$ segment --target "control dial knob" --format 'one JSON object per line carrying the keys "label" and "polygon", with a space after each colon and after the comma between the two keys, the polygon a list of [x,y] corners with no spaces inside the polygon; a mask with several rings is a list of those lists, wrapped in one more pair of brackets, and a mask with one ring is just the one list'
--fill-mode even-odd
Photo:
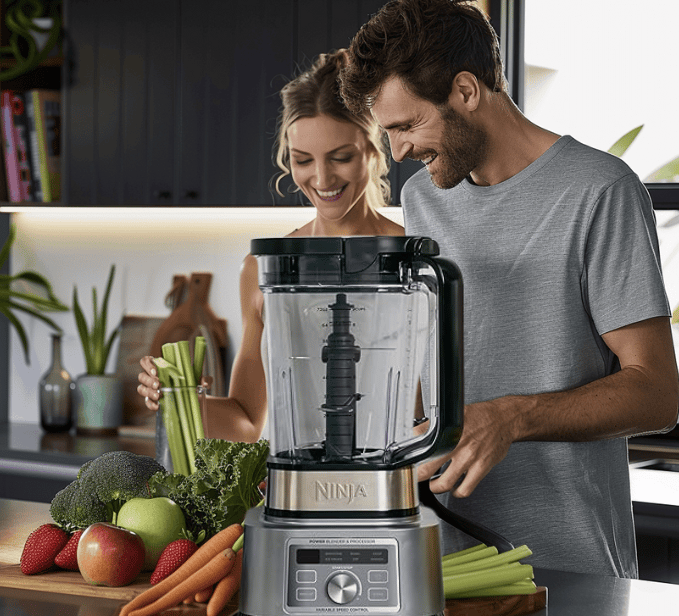
{"label": "control dial knob", "polygon": [[326,589],[329,597],[332,601],[338,604],[346,604],[353,600],[358,594],[360,590],[360,583],[358,579],[353,573],[342,571],[333,574],[328,581]]}

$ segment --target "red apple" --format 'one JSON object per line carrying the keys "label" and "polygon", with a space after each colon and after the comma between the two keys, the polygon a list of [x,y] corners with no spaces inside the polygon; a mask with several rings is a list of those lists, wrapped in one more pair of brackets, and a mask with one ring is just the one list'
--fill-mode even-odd
{"label": "red apple", "polygon": [[89,584],[115,587],[130,584],[139,574],[143,568],[145,557],[145,549],[143,541],[139,535],[129,530],[107,523],[93,523],[86,529],[79,541],[77,551],[77,560],[79,569],[83,577]]}

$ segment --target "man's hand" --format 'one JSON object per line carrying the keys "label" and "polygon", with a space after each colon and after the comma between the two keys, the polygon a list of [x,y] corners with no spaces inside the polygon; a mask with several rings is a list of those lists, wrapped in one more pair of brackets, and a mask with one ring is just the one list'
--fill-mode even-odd
{"label": "man's hand", "polygon": [[453,452],[435,460],[423,463],[418,466],[418,481],[430,478],[447,460],[451,462],[441,476],[433,480],[430,485],[432,492],[442,493],[450,490],[459,482],[452,495],[458,497],[468,497],[491,469],[505,457],[514,438],[512,406],[509,397],[465,406],[463,431],[459,442]]}
{"label": "man's hand", "polygon": [[453,496],[468,497],[490,470],[506,456],[511,443],[521,441],[561,441],[580,442],[624,437],[669,429],[676,425],[679,400],[679,379],[668,317],[658,317],[635,323],[604,334],[601,338],[619,359],[621,370],[572,390],[521,396],[508,396],[465,406],[463,431],[459,442],[453,452],[442,458],[418,466],[418,479],[423,480],[432,476],[449,458],[450,464],[443,474],[431,482],[431,492],[440,493],[454,489]]}

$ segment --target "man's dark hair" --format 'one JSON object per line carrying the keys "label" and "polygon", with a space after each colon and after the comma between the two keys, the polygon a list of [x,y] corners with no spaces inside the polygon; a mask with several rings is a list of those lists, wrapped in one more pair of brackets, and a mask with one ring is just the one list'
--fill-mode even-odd
{"label": "man's dark hair", "polygon": [[412,93],[437,105],[441,105],[448,99],[454,77],[461,71],[471,72],[492,91],[505,91],[505,81],[497,36],[484,13],[467,0],[390,0],[362,27],[352,40],[349,50],[349,64],[340,72],[341,94],[347,107],[355,112],[361,112],[371,107],[383,83],[392,76],[398,76]]}

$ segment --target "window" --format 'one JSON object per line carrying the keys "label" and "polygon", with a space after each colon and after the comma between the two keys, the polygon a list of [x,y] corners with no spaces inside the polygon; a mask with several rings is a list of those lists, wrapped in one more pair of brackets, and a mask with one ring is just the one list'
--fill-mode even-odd
{"label": "window", "polygon": [[[505,0],[491,4],[497,15],[503,11],[509,23],[504,32],[514,32],[513,42],[504,50],[513,96],[530,121],[561,134],[570,134],[580,141],[606,151],[621,137],[639,126],[643,127],[622,157],[647,185],[657,209],[679,209],[679,122],[675,104],[679,97],[679,82],[676,78],[675,30],[679,19],[679,2],[675,0],[650,0],[646,3],[629,0]],[[523,75],[517,67],[523,54]],[[514,68],[514,80],[509,72]]]}

